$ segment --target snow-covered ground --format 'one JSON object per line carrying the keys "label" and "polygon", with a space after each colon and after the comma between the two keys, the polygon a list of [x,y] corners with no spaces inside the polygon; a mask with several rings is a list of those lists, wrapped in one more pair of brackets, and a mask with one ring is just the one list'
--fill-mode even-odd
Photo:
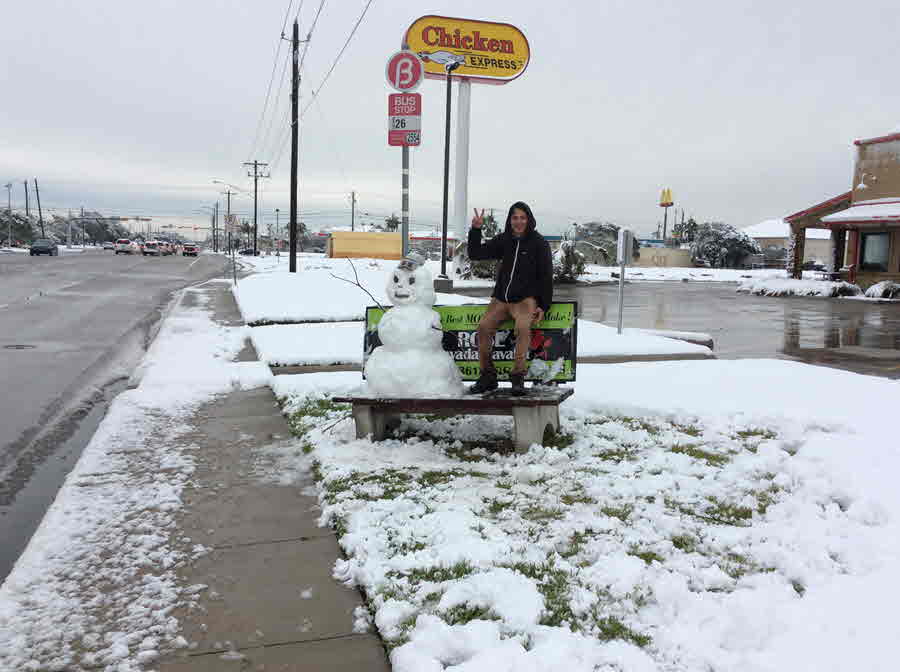
{"label": "snow-covered ground", "polygon": [[[362,365],[364,322],[335,322],[324,323],[261,326],[250,329],[250,337],[261,360],[273,366],[351,364]],[[628,330],[620,337],[615,329],[595,322],[578,320],[578,357],[608,357],[651,354],[656,355],[685,355],[712,356],[712,352],[706,347],[658,336],[639,330]]]}
{"label": "snow-covered ground", "polygon": [[394,438],[378,443],[355,438],[349,412],[327,398],[360,385],[358,372],[275,377],[272,383],[315,465],[323,523],[334,525],[348,559],[336,562],[335,577],[365,589],[379,631],[389,647],[394,671],[607,670],[742,671],[896,669],[894,606],[900,598],[900,493],[895,484],[900,462],[893,408],[900,395],[900,382],[783,361],[741,360],[580,366],[575,396],[561,406],[562,436],[521,456],[498,450],[509,435],[509,422],[484,416],[449,419],[407,416]]}
{"label": "snow-covered ground", "polygon": [[[335,322],[363,320],[366,307],[378,303],[389,305],[385,292],[388,272],[400,262],[371,259],[348,260],[313,257],[302,260],[300,273],[287,273],[287,264],[274,264],[269,268],[239,281],[234,295],[247,324],[262,324],[274,322],[314,322],[331,321]],[[469,303],[487,303],[487,299],[465,297],[457,294],[438,293],[436,303],[444,305],[459,305]],[[357,280],[374,298],[354,284]]]}
{"label": "snow-covered ground", "polygon": [[190,418],[198,406],[218,394],[267,385],[271,375],[267,367],[257,362],[235,363],[231,361],[244,345],[246,327],[224,327],[211,321],[203,287],[187,290],[195,296],[198,308],[175,307],[131,380],[139,386],[118,395],[27,547],[0,589],[0,670],[12,672],[35,670],[133,672],[150,669],[160,653],[189,646],[178,634],[178,624],[171,612],[176,605],[189,606],[203,587],[181,586],[176,577],[176,567],[206,552],[178,530],[179,498],[194,469],[189,447]]}

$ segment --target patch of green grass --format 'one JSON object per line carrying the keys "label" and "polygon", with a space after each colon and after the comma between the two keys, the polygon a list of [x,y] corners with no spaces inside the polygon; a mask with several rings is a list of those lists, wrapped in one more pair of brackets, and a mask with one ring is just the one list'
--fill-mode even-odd
{"label": "patch of green grass", "polygon": [[495,483],[495,487],[501,489],[508,490],[513,489],[514,483],[511,481],[502,480]]}
{"label": "patch of green grass", "polygon": [[459,469],[452,469],[448,471],[431,470],[422,472],[417,480],[420,485],[427,486],[433,486],[447,483],[455,479],[466,475],[466,472]]}
{"label": "patch of green grass", "polygon": [[406,577],[412,583],[431,582],[438,583],[462,578],[473,573],[474,569],[468,562],[462,561],[448,567],[443,567],[435,566],[424,568],[417,568],[407,571],[394,571],[388,572],[388,576],[397,577]]}
{"label": "patch of green grass", "polygon": [[576,531],[569,537],[567,548],[560,552],[561,556],[568,559],[580,553],[588,539],[594,534],[592,530],[586,530],[584,531]]}
{"label": "patch of green grass", "polygon": [[546,447],[550,447],[562,450],[571,446],[574,442],[576,437],[572,434],[564,432],[555,432],[548,427],[545,431],[542,442],[542,445]]}
{"label": "patch of green grass", "polygon": [[634,506],[625,504],[620,506],[609,506],[609,505],[601,507],[600,510],[605,516],[616,518],[623,522],[627,522],[628,519],[633,511]]}
{"label": "patch of green grass", "polygon": [[624,461],[628,461],[636,459],[636,451],[623,447],[618,447],[602,450],[594,454],[594,457],[607,461],[612,461],[618,463]]}
{"label": "patch of green grass", "polygon": [[698,437],[702,434],[702,430],[698,427],[691,425],[681,425],[675,424],[674,428],[680,432],[689,436]]}
{"label": "patch of green grass", "polygon": [[350,417],[350,406],[346,404],[338,404],[327,398],[307,398],[300,407],[287,415],[287,419],[290,430],[294,436],[303,437],[323,418],[336,416],[337,420]]}
{"label": "patch of green grass", "polygon": [[734,525],[739,524],[744,524],[750,521],[753,515],[753,509],[723,501],[711,496],[706,499],[710,503],[706,510],[707,516],[721,522]]}
{"label": "patch of green grass", "polygon": [[571,506],[577,504],[595,504],[597,500],[587,495],[582,491],[576,491],[578,492],[565,494],[560,497],[560,501],[567,506]]}
{"label": "patch of green grass", "polygon": [[620,620],[612,616],[596,619],[596,624],[599,631],[599,638],[603,641],[618,640],[622,640],[630,642],[639,647],[645,647],[650,644],[652,640],[649,636],[636,632],[627,626]]}
{"label": "patch of green grass", "polygon": [[797,594],[801,597],[805,596],[806,589],[804,585],[797,579],[793,579],[791,582],[792,587]]}
{"label": "patch of green grass", "polygon": [[744,440],[752,439],[756,439],[758,438],[762,440],[773,439],[777,436],[773,431],[761,428],[750,428],[736,432],[736,436]]}
{"label": "patch of green grass", "polygon": [[573,577],[565,571],[555,567],[551,560],[543,564],[526,563],[521,562],[506,566],[535,581],[539,590],[544,598],[545,608],[539,624],[558,627],[567,624],[574,624],[577,620],[571,608],[571,596],[570,585]]}
{"label": "patch of green grass", "polygon": [[705,461],[709,466],[720,467],[730,461],[730,457],[704,450],[696,444],[685,444],[683,445],[676,445],[670,448],[670,452],[686,455],[695,459]]}
{"label": "patch of green grass", "polygon": [[424,542],[418,541],[414,541],[412,542],[405,542],[396,547],[399,554],[409,554],[423,550],[428,547]]}
{"label": "patch of green grass", "polygon": [[651,550],[641,550],[637,548],[633,548],[628,551],[628,555],[630,555],[639,558],[645,562],[649,567],[654,561],[663,564],[664,562],[664,558],[658,554]]}
{"label": "patch of green grass", "polygon": [[623,417],[621,420],[625,425],[634,430],[641,430],[645,431],[652,436],[657,436],[660,432],[662,428],[643,419],[630,417]]}
{"label": "patch of green grass", "polygon": [[475,620],[501,620],[498,616],[487,607],[465,604],[461,604],[444,611],[441,615],[444,621],[450,625],[465,624]]}
{"label": "patch of green grass", "polygon": [[519,513],[523,518],[533,522],[538,522],[556,520],[562,519],[566,514],[560,509],[544,507],[538,504],[532,504]]}
{"label": "patch of green grass", "polygon": [[671,537],[670,539],[674,547],[683,552],[688,553],[695,552],[698,542],[693,536],[686,534],[681,535],[676,535]]}
{"label": "patch of green grass", "polygon": [[488,505],[487,510],[488,514],[495,516],[500,514],[505,510],[514,506],[514,502],[511,500],[501,500],[497,498],[483,499]]}

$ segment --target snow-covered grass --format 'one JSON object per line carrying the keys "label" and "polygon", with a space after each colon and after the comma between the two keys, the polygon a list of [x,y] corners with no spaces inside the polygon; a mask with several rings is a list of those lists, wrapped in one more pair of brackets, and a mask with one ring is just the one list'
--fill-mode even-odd
{"label": "snow-covered grass", "polygon": [[521,456],[508,452],[509,423],[497,418],[407,417],[390,441],[355,440],[349,411],[328,398],[359,385],[359,373],[275,377],[272,384],[304,449],[314,459],[323,522],[334,526],[348,559],[336,562],[335,577],[363,588],[396,672],[453,669],[476,671],[539,669],[678,670],[893,669],[895,629],[892,606],[900,596],[900,495],[894,483],[900,460],[890,405],[900,392],[899,382],[789,362],[745,360],[581,366],[575,396],[561,407],[562,433]]}
{"label": "snow-covered grass", "polygon": [[20,558],[0,589],[0,670],[137,672],[148,669],[162,653],[187,646],[172,612],[176,606],[192,606],[202,586],[182,586],[176,575],[177,567],[207,552],[177,528],[182,493],[194,470],[190,436],[192,416],[200,404],[220,393],[266,385],[271,377],[267,367],[257,362],[231,362],[244,344],[246,327],[222,327],[210,319],[205,288],[188,289],[198,307],[177,306],[167,318],[131,382],[140,385],[118,395]]}
{"label": "snow-covered grass", "polygon": [[861,289],[856,285],[841,281],[822,281],[799,279],[777,278],[746,281],[738,286],[737,291],[756,295],[769,296],[798,296],[823,297],[856,296],[861,294]]}

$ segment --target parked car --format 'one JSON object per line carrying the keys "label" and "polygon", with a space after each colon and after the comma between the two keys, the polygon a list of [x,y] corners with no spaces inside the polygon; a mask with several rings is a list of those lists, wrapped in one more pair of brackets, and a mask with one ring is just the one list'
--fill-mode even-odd
{"label": "parked car", "polygon": [[57,244],[51,240],[47,239],[37,239],[30,245],[30,255],[32,256],[44,254],[51,256],[58,256],[59,253]]}
{"label": "parked car", "polygon": [[[238,254],[246,256],[254,256],[254,250],[251,248],[244,248],[246,249],[241,249],[238,253]],[[257,250],[255,254],[255,256],[259,256],[259,251]]]}
{"label": "parked car", "polygon": [[121,253],[127,254],[131,254],[137,251],[137,246],[130,239],[126,239],[122,238],[117,240],[114,246],[115,254],[117,255]]}
{"label": "parked car", "polygon": [[102,249],[105,250],[113,250],[115,249],[115,245],[113,242],[107,241],[102,244]]}
{"label": "parked car", "polygon": [[199,247],[195,244],[188,243],[183,245],[182,250],[182,256],[198,256],[199,251]]}
{"label": "parked car", "polygon": [[148,241],[143,244],[142,249],[142,254],[145,256],[149,255],[154,256],[160,256],[160,249],[158,241]]}

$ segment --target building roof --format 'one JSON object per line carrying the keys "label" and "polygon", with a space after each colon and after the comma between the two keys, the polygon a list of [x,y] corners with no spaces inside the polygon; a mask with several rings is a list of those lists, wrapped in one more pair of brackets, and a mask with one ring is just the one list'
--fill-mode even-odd
{"label": "building roof", "polygon": [[[751,238],[783,238],[787,239],[790,235],[790,225],[783,219],[769,219],[752,226],[746,227],[741,230]],[[831,234],[829,230],[825,229],[816,229],[806,228],[806,239],[829,239]]]}
{"label": "building roof", "polygon": [[866,139],[858,139],[853,142],[857,146],[886,142],[896,140],[900,140],[900,131],[896,130],[895,131],[887,135]]}
{"label": "building roof", "polygon": [[866,204],[857,204],[845,210],[828,215],[822,218],[823,223],[879,222],[892,223],[896,222],[900,223],[900,199],[891,201]]}
{"label": "building roof", "polygon": [[801,218],[815,214],[818,212],[824,211],[833,207],[838,207],[845,202],[849,204],[851,200],[851,190],[844,193],[812,206],[808,208],[786,216],[784,220],[789,223]]}

